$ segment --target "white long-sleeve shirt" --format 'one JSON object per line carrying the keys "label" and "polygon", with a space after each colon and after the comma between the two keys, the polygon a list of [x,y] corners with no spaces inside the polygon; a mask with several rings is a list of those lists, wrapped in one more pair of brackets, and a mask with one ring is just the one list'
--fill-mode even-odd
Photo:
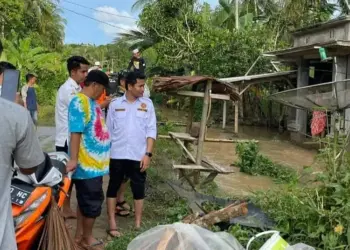
{"label": "white long-sleeve shirt", "polygon": [[107,116],[107,126],[109,130],[111,138],[111,151],[110,155],[111,159],[119,159],[141,161],[146,152],[147,146],[147,138],[151,138],[156,139],[157,133],[156,116],[154,107],[152,101],[148,98],[143,97],[139,98],[133,103],[129,103],[125,95],[110,102],[109,110]]}
{"label": "white long-sleeve shirt", "polygon": [[64,147],[67,140],[67,144],[68,142],[68,108],[69,104],[72,99],[77,93],[81,91],[81,87],[70,77],[59,89],[56,97],[55,114],[56,136],[55,141],[55,145],[60,147]]}

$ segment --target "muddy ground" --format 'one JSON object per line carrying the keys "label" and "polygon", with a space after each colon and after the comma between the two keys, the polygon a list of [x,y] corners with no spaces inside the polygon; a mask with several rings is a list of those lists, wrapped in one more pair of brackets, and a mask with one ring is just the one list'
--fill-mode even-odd
{"label": "muddy ground", "polygon": [[[306,165],[313,165],[317,167],[314,163],[315,151],[303,149],[288,142],[287,138],[282,136],[275,132],[271,132],[263,128],[243,128],[240,129],[239,139],[254,139],[259,140],[259,145],[262,153],[268,156],[274,161],[287,165],[299,171]],[[270,178],[261,176],[250,176],[239,172],[238,167],[235,173],[227,175],[219,175],[215,180],[219,188],[222,192],[231,196],[244,196],[253,191],[260,190],[265,190],[276,186]],[[232,164],[236,161],[235,148],[235,144],[231,143],[213,143],[209,142],[204,144],[204,155],[218,163],[227,166]],[[38,135],[42,146],[45,151],[50,151],[54,150],[54,137],[55,131],[53,127],[38,127]],[[99,238],[106,239],[107,219],[107,212],[104,205],[102,214],[97,220],[94,229],[94,235]],[[229,127],[224,130],[217,128],[209,128],[207,137],[212,138],[233,138],[233,128]],[[119,226],[122,230],[133,226],[133,216],[125,218],[118,217]],[[76,202],[74,190],[73,189],[72,200],[72,206],[76,208]],[[104,177],[104,190],[106,191],[108,183],[108,177]],[[75,220],[69,220],[72,225],[74,230],[75,224]]]}

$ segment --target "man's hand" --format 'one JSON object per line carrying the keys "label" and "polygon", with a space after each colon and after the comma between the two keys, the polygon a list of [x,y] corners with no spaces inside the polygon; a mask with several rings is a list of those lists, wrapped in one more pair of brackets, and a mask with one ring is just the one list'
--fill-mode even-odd
{"label": "man's hand", "polygon": [[66,171],[67,173],[73,171],[77,168],[77,164],[78,164],[76,160],[70,160],[66,165]]}
{"label": "man's hand", "polygon": [[24,103],[19,92],[16,93],[15,103],[20,104],[18,105],[24,106]]}
{"label": "man's hand", "polygon": [[141,170],[139,171],[144,172],[149,168],[150,163],[150,159],[151,160],[149,156],[145,155],[141,161],[140,164],[140,168]]}

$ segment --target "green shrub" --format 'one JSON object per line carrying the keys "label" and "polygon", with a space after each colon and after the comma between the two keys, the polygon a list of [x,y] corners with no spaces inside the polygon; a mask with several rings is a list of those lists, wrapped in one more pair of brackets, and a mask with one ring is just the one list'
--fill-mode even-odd
{"label": "green shrub", "polygon": [[246,142],[238,143],[236,147],[236,152],[238,155],[239,160],[238,160],[237,164],[240,168],[240,171],[252,175],[260,175],[273,177],[275,181],[280,182],[284,182],[293,183],[297,182],[298,177],[296,171],[288,167],[273,162],[268,158],[259,153],[259,148],[257,142],[250,141]]}

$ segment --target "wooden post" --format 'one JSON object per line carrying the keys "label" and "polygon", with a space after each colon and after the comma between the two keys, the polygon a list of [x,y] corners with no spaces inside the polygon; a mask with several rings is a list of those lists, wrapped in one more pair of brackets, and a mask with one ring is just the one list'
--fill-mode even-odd
{"label": "wooden post", "polygon": [[[201,119],[199,136],[198,141],[197,152],[196,159],[196,163],[197,165],[201,165],[202,159],[204,142],[206,129],[206,125],[208,112],[209,107],[210,95],[212,85],[212,81],[210,79],[206,84],[204,96],[203,106]],[[195,174],[194,179],[194,183],[197,184],[199,183],[199,177],[200,173],[199,171]]]}
{"label": "wooden post", "polygon": [[225,129],[226,125],[226,120],[227,110],[226,112],[227,108],[227,102],[225,101],[223,101],[223,127],[221,128]]}
{"label": "wooden post", "polygon": [[238,134],[238,126],[239,112],[238,105],[238,101],[237,101],[233,103],[235,107],[235,117],[234,126],[234,130],[235,134]]}
{"label": "wooden post", "polygon": [[[195,97],[190,97],[189,113],[188,114],[187,123],[186,132],[189,133],[190,133],[192,125],[194,113],[195,99]],[[192,91],[196,91],[196,87],[194,84],[192,87]]]}

